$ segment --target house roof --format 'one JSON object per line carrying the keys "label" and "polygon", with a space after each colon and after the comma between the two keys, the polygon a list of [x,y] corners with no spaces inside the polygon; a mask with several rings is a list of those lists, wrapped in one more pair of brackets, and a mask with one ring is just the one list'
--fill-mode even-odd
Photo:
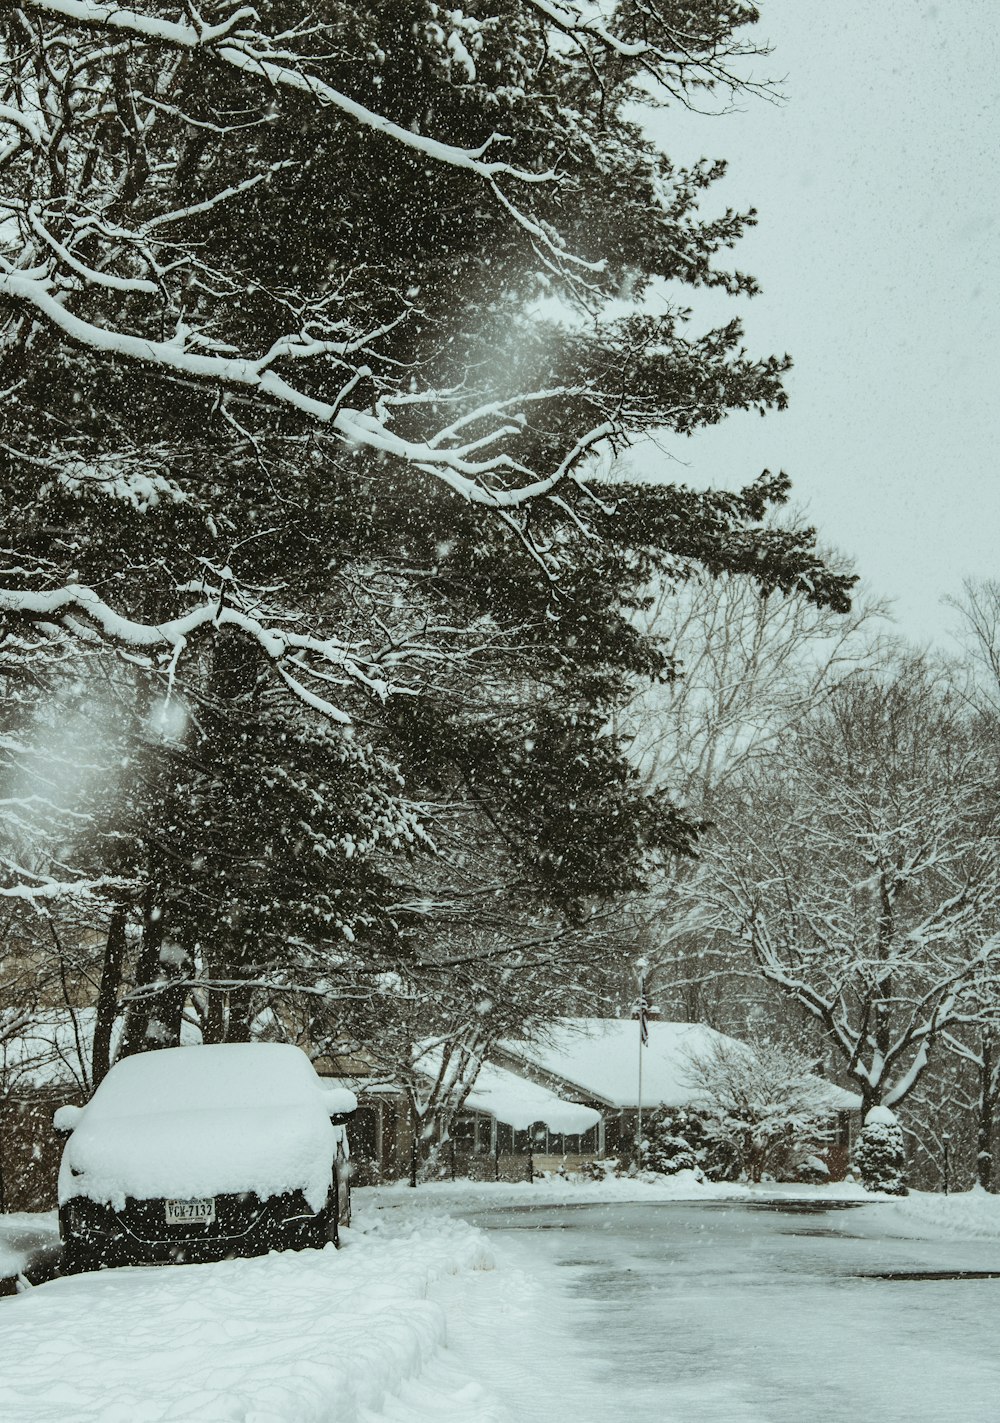
{"label": "house roof", "polygon": [[[595,1018],[563,1018],[546,1027],[544,1036],[535,1041],[515,1040],[503,1043],[504,1052],[585,1096],[615,1107],[630,1108],[639,1105],[639,1069],[640,1033],[638,1021]],[[716,1042],[734,1042],[702,1024],[649,1021],[649,1043],[642,1051],[642,1105],[686,1106],[694,1100],[697,1091],[687,1083],[689,1055],[702,1053]]]}
{"label": "house roof", "polygon": [[[554,1089],[620,1108],[636,1108],[639,1104],[640,1029],[635,1019],[563,1018],[546,1027],[544,1036],[535,1041],[515,1040],[502,1044],[507,1061],[517,1070],[519,1065],[544,1077]],[[642,1049],[642,1106],[686,1107],[695,1105],[699,1094],[689,1080],[689,1057],[703,1055],[715,1045],[736,1045],[738,1041],[702,1024],[648,1021],[648,1045]],[[849,1109],[858,1103],[852,1095],[830,1084],[831,1111]]]}
{"label": "house roof", "polygon": [[[570,1100],[549,1088],[493,1062],[481,1061],[473,1086],[465,1099],[463,1110],[484,1112],[519,1131],[541,1122],[553,1132],[573,1135],[587,1131],[600,1121],[600,1113],[592,1107]],[[439,1044],[431,1042],[424,1046],[419,1059],[419,1070],[432,1080],[438,1076],[443,1056]]]}
{"label": "house roof", "polygon": [[484,1063],[480,1070],[474,1087],[467,1097],[464,1110],[484,1111],[517,1130],[524,1130],[537,1123],[543,1123],[553,1132],[573,1135],[587,1131],[600,1121],[600,1113],[591,1107],[562,1099],[548,1089],[492,1063]]}

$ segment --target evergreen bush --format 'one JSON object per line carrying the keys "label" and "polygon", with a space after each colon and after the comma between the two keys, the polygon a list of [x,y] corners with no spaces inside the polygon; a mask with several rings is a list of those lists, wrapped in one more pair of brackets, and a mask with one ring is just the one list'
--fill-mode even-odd
{"label": "evergreen bush", "polygon": [[908,1194],[905,1179],[905,1148],[902,1130],[894,1114],[886,1107],[875,1107],[869,1111],[854,1152],[854,1167],[866,1189],[899,1196]]}
{"label": "evergreen bush", "polygon": [[704,1155],[702,1143],[703,1125],[697,1116],[689,1112],[660,1109],[651,1117],[646,1135],[646,1147],[644,1153],[644,1166],[651,1171],[669,1175],[685,1170],[700,1171]]}

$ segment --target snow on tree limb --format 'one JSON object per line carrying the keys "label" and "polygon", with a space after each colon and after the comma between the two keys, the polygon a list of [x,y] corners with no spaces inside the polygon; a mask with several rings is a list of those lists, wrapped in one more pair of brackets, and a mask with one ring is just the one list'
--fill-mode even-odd
{"label": "snow on tree limb", "polygon": [[38,883],[19,883],[8,886],[0,886],[0,900],[16,900],[30,903],[47,902],[58,900],[87,898],[121,888],[123,881],[118,877],[106,875],[91,879],[69,879],[65,880],[45,879]]}
{"label": "snow on tree limb", "polygon": [[953,1026],[969,1021],[1000,949],[993,918],[1000,886],[1000,848],[988,749],[964,699],[917,656],[901,657],[847,681],[802,724],[780,754],[747,778],[740,794],[754,804],[751,819],[738,802],[724,831],[724,845],[711,849],[701,890],[707,923],[739,932],[764,978],[821,1024],[867,1103],[898,1104],[908,1096],[926,1068],[936,1042]]}
{"label": "snow on tree limb", "polygon": [[[607,421],[585,433],[553,473],[512,489],[485,483],[485,476],[513,473],[532,473],[505,453],[481,461],[471,457],[490,437],[480,438],[465,446],[441,448],[435,441],[411,442],[390,431],[378,418],[332,401],[320,400],[301,391],[271,369],[272,362],[285,356],[323,354],[333,345],[346,349],[345,343],[309,342],[286,336],[259,359],[200,354],[168,341],[153,340],[101,326],[70,313],[45,279],[10,271],[0,276],[0,295],[29,305],[76,345],[158,367],[178,376],[234,389],[247,389],[291,407],[303,415],[334,428],[350,443],[390,454],[445,481],[452,490],[470,502],[501,510],[516,508],[547,495],[572,474],[573,467],[586,452],[615,433],[615,426]],[[446,432],[440,432],[434,439],[441,440]]]}
{"label": "snow on tree limb", "polygon": [[[275,88],[286,88],[309,95],[320,104],[337,109],[358,124],[379,133],[433,161],[467,171],[486,181],[507,205],[518,222],[531,223],[495,188],[497,178],[508,177],[530,184],[557,182],[555,171],[534,172],[502,161],[487,161],[484,155],[505,137],[494,133],[476,148],[462,148],[407,129],[341,93],[314,75],[279,60],[302,62],[299,57],[280,50],[270,36],[244,26],[243,22],[258,19],[255,10],[248,8],[237,10],[218,26],[169,20],[114,5],[100,4],[92,0],[23,0],[22,10],[94,29],[123,33],[143,41],[183,49],[208,51],[226,64]],[[594,269],[592,265],[562,250],[560,257]]]}
{"label": "snow on tree limb", "polygon": [[272,659],[285,682],[301,699],[335,721],[348,724],[351,716],[307,690],[283,665],[286,660],[294,661],[299,670],[310,670],[291,653],[305,653],[340,669],[347,678],[384,700],[391,686],[379,677],[362,671],[358,653],[333,639],[324,639],[268,627],[221,598],[201,604],[179,618],[157,624],[141,623],[117,613],[95,590],[81,585],[70,585],[60,588],[42,591],[0,589],[0,614],[67,623],[73,612],[81,613],[111,641],[119,645],[139,649],[170,649],[178,655],[185,647],[189,638],[200,629],[234,627],[252,639]]}

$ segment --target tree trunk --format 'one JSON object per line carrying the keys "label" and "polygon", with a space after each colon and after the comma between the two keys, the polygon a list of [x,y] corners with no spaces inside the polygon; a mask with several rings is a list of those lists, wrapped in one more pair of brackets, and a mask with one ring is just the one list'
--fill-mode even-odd
{"label": "tree trunk", "polygon": [[[161,951],[163,940],[163,914],[156,902],[156,892],[152,884],[148,884],[144,895],[143,910],[142,941],[136,968],[136,988],[150,987],[158,982],[161,970]],[[153,998],[145,997],[129,1003],[120,1052],[122,1057],[161,1046],[150,1037],[149,1031],[153,1012]]]}
{"label": "tree trunk", "polygon": [[881,1105],[881,1088],[874,1088],[863,1082],[861,1090],[860,1124],[863,1129],[869,1112],[874,1108]]}
{"label": "tree trunk", "polygon": [[7,1122],[7,1114],[8,1098],[0,1098],[0,1213],[6,1212],[6,1190],[4,1160],[4,1139]]}
{"label": "tree trunk", "polygon": [[180,1046],[183,1014],[190,990],[190,983],[194,968],[193,957],[189,949],[182,949],[166,964],[161,961],[161,976],[164,982],[163,990],[154,997],[150,1013],[151,1045],[162,1047]]}
{"label": "tree trunk", "polygon": [[228,996],[228,1019],[226,1029],[226,1042],[250,1042],[253,1013],[253,988],[247,987],[230,989]]}
{"label": "tree trunk", "polygon": [[979,1083],[976,1169],[978,1181],[983,1190],[993,1191],[993,1161],[992,1148],[994,1105],[993,1082],[995,1047],[992,1034],[988,1029],[983,1031]]}
{"label": "tree trunk", "polygon": [[223,994],[219,991],[207,990],[206,995],[205,1013],[202,1026],[203,1040],[205,1044],[218,1044],[224,1042],[226,1038],[225,1007]]}
{"label": "tree trunk", "polygon": [[117,902],[112,909],[95,1009],[95,1022],[91,1066],[92,1086],[96,1089],[108,1072],[111,1062],[112,1035],[118,1012],[118,999],[126,950],[127,905]]}

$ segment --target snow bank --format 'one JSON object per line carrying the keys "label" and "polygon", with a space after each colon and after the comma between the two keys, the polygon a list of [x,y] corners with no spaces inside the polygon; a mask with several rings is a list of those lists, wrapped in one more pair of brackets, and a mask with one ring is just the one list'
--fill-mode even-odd
{"label": "snow bank", "polygon": [[508,1417],[489,1394],[442,1355],[447,1329],[443,1308],[428,1296],[436,1280],[493,1267],[484,1235],[461,1221],[397,1218],[395,1213],[365,1234],[346,1232],[344,1250],[291,1252],[209,1265],[124,1269],[54,1281],[0,1304],[0,1416],[24,1423],[85,1423],[157,1423],[168,1419],[218,1423],[371,1423],[374,1416],[412,1423],[432,1417],[464,1423],[500,1423]]}
{"label": "snow bank", "polygon": [[1000,1197],[976,1188],[966,1192],[943,1194],[912,1191],[904,1198],[894,1199],[891,1206],[879,1209],[879,1222],[901,1229],[951,1237],[976,1237],[1000,1239]]}
{"label": "snow bank", "polygon": [[58,1246],[58,1224],[56,1211],[40,1213],[11,1213],[0,1215],[0,1281],[11,1279],[21,1273],[35,1254],[41,1250],[54,1251]]}

